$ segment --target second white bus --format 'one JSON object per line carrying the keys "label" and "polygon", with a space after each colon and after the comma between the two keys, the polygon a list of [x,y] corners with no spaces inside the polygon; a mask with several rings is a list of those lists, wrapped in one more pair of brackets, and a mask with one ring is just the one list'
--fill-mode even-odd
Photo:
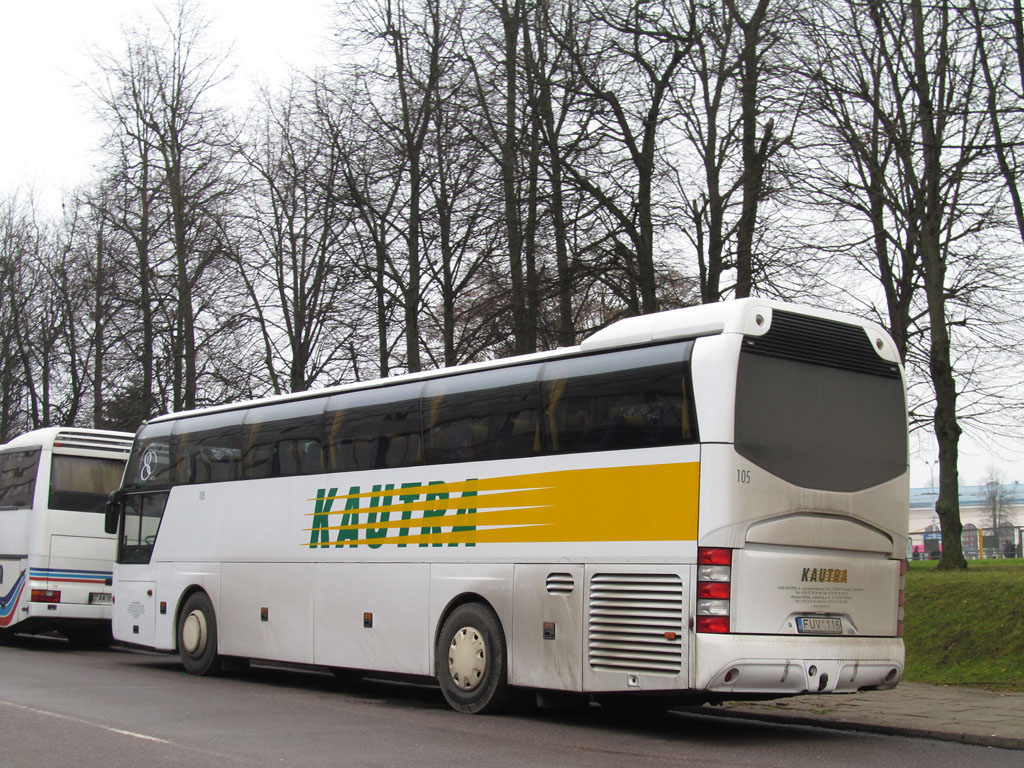
{"label": "second white bus", "polygon": [[114,537],[104,532],[104,512],[108,496],[120,486],[132,439],[132,434],[100,430],[55,427],[28,432],[0,446],[0,633],[58,630],[77,643],[109,643],[112,600],[112,570],[116,547]]}
{"label": "second white bus", "polygon": [[115,578],[114,634],[121,641],[178,653],[188,672],[214,673],[224,657],[263,659],[436,678],[451,707],[468,713],[497,711],[517,689],[706,700],[892,687],[903,676],[902,589],[908,506],[906,399],[897,349],[881,327],[831,312],[753,299],[632,318],[612,325],[573,348],[157,418],[141,427],[108,525],[121,531]]}

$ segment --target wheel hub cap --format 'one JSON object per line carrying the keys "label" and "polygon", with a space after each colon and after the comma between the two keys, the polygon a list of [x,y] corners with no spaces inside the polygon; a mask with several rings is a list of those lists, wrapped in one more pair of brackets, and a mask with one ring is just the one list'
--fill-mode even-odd
{"label": "wheel hub cap", "polygon": [[449,649],[448,660],[449,672],[453,681],[460,690],[467,691],[473,691],[483,680],[487,665],[486,646],[480,632],[471,627],[463,627],[455,633]]}
{"label": "wheel hub cap", "polygon": [[182,628],[182,643],[188,655],[197,656],[202,654],[205,649],[207,640],[207,628],[205,616],[201,611],[192,611],[184,620]]}

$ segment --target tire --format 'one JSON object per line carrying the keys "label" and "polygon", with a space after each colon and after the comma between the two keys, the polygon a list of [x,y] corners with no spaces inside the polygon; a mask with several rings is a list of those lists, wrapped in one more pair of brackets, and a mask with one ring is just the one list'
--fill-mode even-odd
{"label": "tire", "polygon": [[435,654],[437,680],[447,702],[456,711],[469,714],[485,714],[499,712],[509,704],[511,693],[507,681],[507,655],[504,635],[497,617],[488,607],[478,603],[469,603],[457,607],[448,617],[442,626]]}
{"label": "tire", "polygon": [[196,592],[188,597],[181,611],[177,629],[177,644],[180,658],[186,671],[194,675],[215,675],[221,671],[221,659],[217,652],[217,631],[216,618],[211,601],[205,592]]}

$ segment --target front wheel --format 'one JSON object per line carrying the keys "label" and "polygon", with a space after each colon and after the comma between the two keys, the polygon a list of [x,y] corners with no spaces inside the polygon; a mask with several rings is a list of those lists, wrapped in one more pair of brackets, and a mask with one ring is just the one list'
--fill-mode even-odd
{"label": "front wheel", "polygon": [[435,662],[438,681],[447,702],[456,711],[472,714],[484,714],[500,711],[509,703],[510,692],[507,682],[507,660],[505,639],[497,618],[489,608],[479,603],[469,603],[456,608],[443,624],[437,645]]}
{"label": "front wheel", "polygon": [[196,592],[187,599],[182,609],[177,630],[177,640],[179,655],[183,665],[188,673],[196,675],[208,675],[217,674],[221,668],[221,659],[217,652],[217,624],[212,604],[205,592]]}

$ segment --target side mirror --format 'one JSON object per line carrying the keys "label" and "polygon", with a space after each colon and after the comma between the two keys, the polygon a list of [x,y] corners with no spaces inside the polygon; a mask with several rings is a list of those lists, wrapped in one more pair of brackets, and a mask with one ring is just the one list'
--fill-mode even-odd
{"label": "side mirror", "polygon": [[105,508],[105,520],[104,529],[107,534],[113,534],[117,533],[121,512],[123,497],[119,491],[115,491],[109,495]]}

